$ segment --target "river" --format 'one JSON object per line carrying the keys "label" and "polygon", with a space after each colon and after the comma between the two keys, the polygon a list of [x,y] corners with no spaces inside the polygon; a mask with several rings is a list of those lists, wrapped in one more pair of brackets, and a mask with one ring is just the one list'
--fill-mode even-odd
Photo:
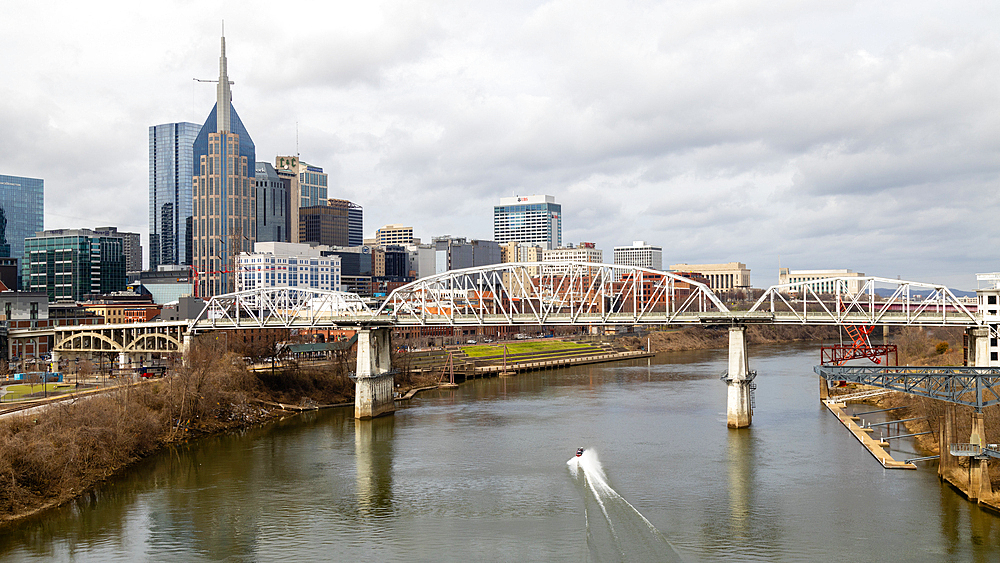
{"label": "river", "polygon": [[[751,346],[750,367],[758,372],[753,427],[739,431],[726,429],[726,386],[718,380],[727,363],[723,350],[666,353],[647,360],[587,366],[470,382],[455,390],[421,393],[388,418],[355,422],[352,409],[337,409],[292,416],[261,428],[199,440],[155,455],[73,503],[6,529],[0,540],[2,561],[474,561],[603,561],[682,560],[690,563],[717,561],[997,561],[1000,556],[1000,518],[979,509],[939,482],[932,461],[916,471],[884,470],[818,401],[817,377],[810,371],[820,356],[815,345]],[[577,447],[588,448],[583,458],[573,459]],[[912,443],[893,446],[912,453]]]}

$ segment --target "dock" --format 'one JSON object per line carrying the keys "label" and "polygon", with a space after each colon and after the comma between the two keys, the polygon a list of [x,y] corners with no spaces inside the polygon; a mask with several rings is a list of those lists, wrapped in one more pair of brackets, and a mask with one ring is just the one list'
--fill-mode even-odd
{"label": "dock", "polygon": [[[889,444],[872,438],[870,434],[874,429],[861,427],[857,422],[861,417],[851,416],[846,411],[847,402],[864,398],[859,394],[837,397],[832,397],[823,401],[826,406],[871,454],[885,469],[917,469],[916,465],[894,459],[886,449]],[[872,396],[869,392],[864,396]]]}
{"label": "dock", "polygon": [[609,362],[622,360],[654,357],[654,353],[642,351],[619,351],[602,354],[517,362],[513,361],[505,365],[491,365],[475,367],[476,377],[487,377],[499,375],[512,375],[523,372],[589,364]]}

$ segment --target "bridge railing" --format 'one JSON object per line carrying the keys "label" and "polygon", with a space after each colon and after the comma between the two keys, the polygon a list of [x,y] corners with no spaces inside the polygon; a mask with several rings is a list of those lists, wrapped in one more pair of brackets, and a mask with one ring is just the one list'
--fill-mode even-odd
{"label": "bridge railing", "polygon": [[803,324],[845,324],[956,325],[972,326],[984,324],[979,315],[959,300],[947,286],[875,277],[833,277],[775,285],[767,289],[748,311],[753,312],[768,312],[774,315],[776,322],[799,322]]}

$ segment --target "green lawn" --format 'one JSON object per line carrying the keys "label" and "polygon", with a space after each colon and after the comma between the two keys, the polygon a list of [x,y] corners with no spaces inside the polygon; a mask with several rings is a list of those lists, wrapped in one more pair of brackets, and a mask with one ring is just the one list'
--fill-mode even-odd
{"label": "green lawn", "polygon": [[[6,392],[3,396],[3,401],[12,401],[17,400],[26,395],[43,392],[43,387],[41,382],[33,386],[26,384],[17,384],[9,385],[5,387]],[[53,394],[70,391],[74,389],[76,385],[63,383],[49,383],[45,386],[48,393]]]}
{"label": "green lawn", "polygon": [[[590,345],[573,342],[553,341],[534,341],[530,342],[519,342],[507,344],[507,354],[538,353],[553,351],[590,348]],[[473,345],[471,346],[462,346],[461,349],[467,356],[475,358],[479,357],[501,355],[503,354],[503,345]]]}

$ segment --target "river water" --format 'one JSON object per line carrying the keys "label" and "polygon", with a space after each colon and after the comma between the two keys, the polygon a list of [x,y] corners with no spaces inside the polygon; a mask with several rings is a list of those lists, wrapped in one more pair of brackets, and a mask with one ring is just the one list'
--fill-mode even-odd
{"label": "river water", "polygon": [[[819,402],[817,379],[811,369],[820,355],[816,345],[751,347],[750,364],[758,373],[753,427],[738,431],[726,429],[726,389],[718,376],[726,367],[725,350],[661,354],[653,360],[594,365],[471,382],[456,390],[421,393],[390,417],[369,421],[353,421],[353,408],[309,413],[236,434],[208,438],[162,452],[75,502],[8,529],[0,536],[0,559],[7,561],[446,561],[929,561],[997,561],[1000,557],[1000,518],[974,507],[937,479],[933,462],[916,471],[884,470]],[[588,448],[582,458],[573,458],[580,446]],[[912,443],[893,446],[912,452]]]}

